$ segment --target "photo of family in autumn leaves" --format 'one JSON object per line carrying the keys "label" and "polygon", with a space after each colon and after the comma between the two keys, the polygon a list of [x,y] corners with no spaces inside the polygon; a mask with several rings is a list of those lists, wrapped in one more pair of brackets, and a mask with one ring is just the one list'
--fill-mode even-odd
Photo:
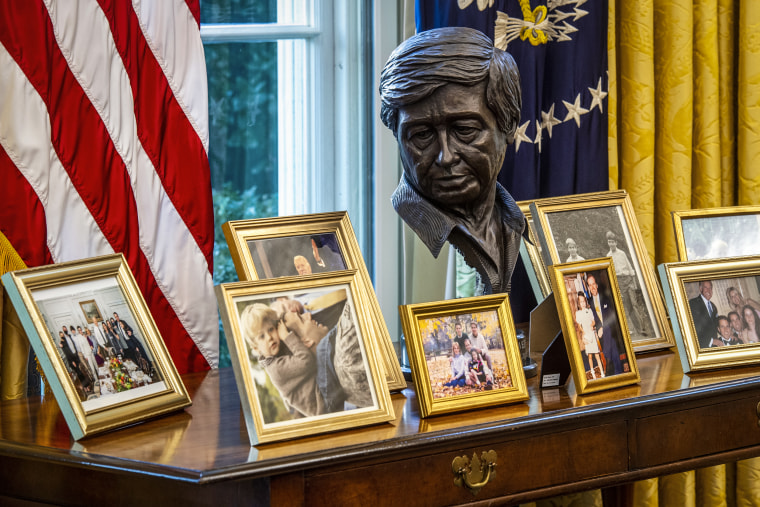
{"label": "photo of family in autumn leaves", "polygon": [[423,339],[423,346],[433,394],[433,398],[443,398],[476,392],[494,390],[512,387],[512,380],[507,361],[503,336],[501,331],[497,312],[493,310],[483,312],[462,314],[425,319],[420,321],[420,332]]}

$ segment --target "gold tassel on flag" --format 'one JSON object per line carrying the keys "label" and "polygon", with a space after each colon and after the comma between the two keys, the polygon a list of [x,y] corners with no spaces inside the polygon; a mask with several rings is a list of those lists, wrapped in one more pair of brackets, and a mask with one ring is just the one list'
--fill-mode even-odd
{"label": "gold tassel on flag", "polygon": [[[27,367],[29,351],[29,343],[20,321],[5,291],[3,291],[0,307],[2,308],[2,326],[0,330],[0,397],[4,400],[21,398],[26,396],[27,380]],[[27,268],[25,264],[6,237],[0,231],[0,275],[10,271]]]}

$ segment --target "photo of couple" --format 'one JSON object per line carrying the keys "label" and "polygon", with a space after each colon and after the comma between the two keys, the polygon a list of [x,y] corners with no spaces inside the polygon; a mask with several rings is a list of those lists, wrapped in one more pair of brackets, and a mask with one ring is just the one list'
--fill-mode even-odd
{"label": "photo of couple", "polygon": [[571,313],[573,317],[577,340],[581,352],[586,379],[593,380],[630,372],[631,371],[618,317],[618,310],[610,292],[609,278],[606,270],[592,270],[564,276],[565,288]]}

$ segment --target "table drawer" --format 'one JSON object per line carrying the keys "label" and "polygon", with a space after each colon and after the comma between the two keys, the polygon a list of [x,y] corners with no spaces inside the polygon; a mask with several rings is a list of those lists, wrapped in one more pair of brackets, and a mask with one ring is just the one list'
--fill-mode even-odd
{"label": "table drawer", "polygon": [[644,468],[760,444],[760,427],[758,427],[758,403],[760,397],[753,397],[686,410],[648,417],[635,420],[634,439],[632,461],[632,468]]}
{"label": "table drawer", "polygon": [[[407,459],[368,465],[358,464],[354,467],[333,471],[324,470],[307,473],[305,480],[305,496],[313,505],[360,505],[363,501],[368,505],[402,505],[409,504],[436,505],[469,502],[524,492],[528,483],[535,489],[570,483],[627,470],[627,435],[625,422],[609,424],[568,431],[546,436],[538,436],[474,447],[463,440],[461,450],[427,455],[412,455]],[[466,456],[471,460],[474,453],[478,454],[492,449],[498,454],[496,472],[475,497],[470,491],[453,484],[452,461],[458,456]]]}

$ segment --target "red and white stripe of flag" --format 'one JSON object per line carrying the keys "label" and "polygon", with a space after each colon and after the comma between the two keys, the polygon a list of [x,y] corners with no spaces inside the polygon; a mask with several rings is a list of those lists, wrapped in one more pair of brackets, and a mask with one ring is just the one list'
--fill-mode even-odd
{"label": "red and white stripe of flag", "polygon": [[218,329],[212,277],[213,217],[208,159],[207,87],[204,54],[200,36],[198,0],[18,0],[0,2],[0,224],[0,228],[29,267],[123,251],[173,359],[180,373],[216,366],[218,359]]}

